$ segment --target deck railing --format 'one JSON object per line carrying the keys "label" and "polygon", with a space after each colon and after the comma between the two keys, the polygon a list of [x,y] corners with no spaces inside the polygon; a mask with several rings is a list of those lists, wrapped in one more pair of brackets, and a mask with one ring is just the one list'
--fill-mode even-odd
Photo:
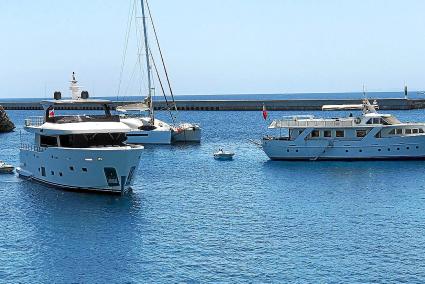
{"label": "deck railing", "polygon": [[47,148],[43,147],[42,147],[31,144],[22,143],[20,146],[20,149],[23,150],[31,151],[36,152],[42,152]]}
{"label": "deck railing", "polygon": [[26,118],[24,122],[26,127],[37,127],[43,125],[45,121],[43,116],[32,116],[30,117]]}
{"label": "deck railing", "polygon": [[300,127],[300,128],[323,127],[351,127],[355,125],[354,120],[352,119],[337,120],[333,119],[312,119],[306,120],[286,119],[280,120],[274,120],[268,128],[296,128]]}

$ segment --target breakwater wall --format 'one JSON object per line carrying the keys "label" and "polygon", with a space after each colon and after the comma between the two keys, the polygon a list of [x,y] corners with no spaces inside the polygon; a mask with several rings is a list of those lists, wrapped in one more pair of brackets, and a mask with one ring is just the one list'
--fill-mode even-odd
{"label": "breakwater wall", "polygon": [[[362,103],[360,99],[291,99],[289,100],[201,100],[180,100],[176,101],[177,109],[187,111],[255,111],[262,110],[263,104],[266,106],[267,110],[285,110],[290,111],[321,110],[323,105],[354,104]],[[375,98],[370,99],[371,103],[376,100],[381,110],[398,110],[421,109],[425,109],[425,99],[384,98],[383,99]],[[40,101],[26,102],[20,102],[0,101],[0,104],[7,110],[41,110],[42,108]],[[155,110],[166,110],[168,105],[163,101],[155,101],[154,106]],[[68,109],[91,110],[96,109],[95,107],[81,106],[75,107],[57,107],[57,109]],[[135,101],[114,101],[115,106],[136,103]]]}

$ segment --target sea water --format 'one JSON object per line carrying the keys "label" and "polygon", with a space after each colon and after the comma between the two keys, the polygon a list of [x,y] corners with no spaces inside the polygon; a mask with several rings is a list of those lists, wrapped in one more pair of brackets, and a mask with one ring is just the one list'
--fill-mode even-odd
{"label": "sea water", "polygon": [[[217,282],[223,283],[306,282],[425,282],[425,161],[325,162],[320,161],[298,162],[270,161],[260,148],[248,141],[269,133],[261,112],[206,112],[179,112],[180,120],[200,123],[204,131],[201,145],[147,146],[143,153],[132,194],[126,197],[63,191],[32,183],[12,175],[0,175],[0,282],[43,283],[120,283],[124,282],[153,283],[187,282],[192,283]],[[0,159],[18,166],[20,141],[26,134],[22,132],[24,118],[31,115],[40,115],[42,111],[7,111],[18,127],[14,133],[0,134]],[[390,112],[405,121],[425,121],[424,110]],[[235,151],[234,161],[216,161],[212,154],[219,148]],[[296,112],[269,112],[269,119],[296,114]],[[332,112],[326,113],[315,112],[319,115],[336,116],[349,114]],[[160,118],[167,119],[166,112],[157,112]]]}

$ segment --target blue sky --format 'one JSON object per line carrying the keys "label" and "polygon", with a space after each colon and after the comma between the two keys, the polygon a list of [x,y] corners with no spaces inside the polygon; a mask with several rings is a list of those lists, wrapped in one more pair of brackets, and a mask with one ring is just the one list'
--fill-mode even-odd
{"label": "blue sky", "polygon": [[[364,83],[370,91],[399,91],[406,82],[412,90],[425,90],[425,0],[394,1],[390,0],[266,0],[227,0],[201,1],[197,0],[161,1],[150,0],[150,4],[154,15],[162,46],[176,94],[288,93],[301,92],[345,92],[361,90]],[[82,85],[96,96],[114,96],[117,92],[128,14],[132,0],[89,0],[59,1],[1,0],[0,7],[1,44],[0,49],[0,97],[49,97],[54,90],[67,91],[70,73],[75,70]],[[129,47],[130,62],[136,54],[135,48]],[[124,74],[124,80],[131,75]]]}

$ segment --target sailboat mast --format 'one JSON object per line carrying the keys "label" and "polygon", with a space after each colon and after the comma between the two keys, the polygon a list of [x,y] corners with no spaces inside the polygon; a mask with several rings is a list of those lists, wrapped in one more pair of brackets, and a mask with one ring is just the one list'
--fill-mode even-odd
{"label": "sailboat mast", "polygon": [[148,99],[147,99],[149,106],[149,111],[152,124],[154,123],[154,114],[152,96],[152,89],[153,91],[152,84],[151,69],[149,51],[148,41],[147,28],[145,12],[145,9],[144,0],[141,0],[141,8],[143,25],[144,39],[144,44],[146,52],[146,65],[147,69],[148,85]]}

